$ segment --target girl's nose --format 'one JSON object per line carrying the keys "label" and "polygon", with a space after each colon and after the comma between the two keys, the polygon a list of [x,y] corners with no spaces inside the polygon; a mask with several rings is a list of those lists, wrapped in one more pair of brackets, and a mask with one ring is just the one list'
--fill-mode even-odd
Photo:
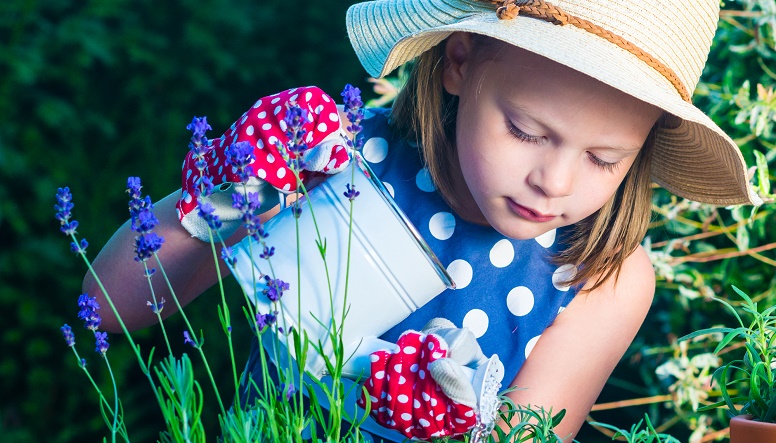
{"label": "girl's nose", "polygon": [[529,174],[528,181],[531,186],[549,198],[555,198],[568,196],[572,194],[577,167],[576,162],[571,159],[555,153],[546,155],[532,170]]}

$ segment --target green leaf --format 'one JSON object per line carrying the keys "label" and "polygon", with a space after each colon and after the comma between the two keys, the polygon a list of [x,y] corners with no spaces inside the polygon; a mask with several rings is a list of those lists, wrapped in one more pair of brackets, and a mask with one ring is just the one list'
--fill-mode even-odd
{"label": "green leaf", "polygon": [[679,342],[689,340],[695,338],[699,336],[707,335],[715,333],[721,333],[719,332],[726,333],[732,331],[737,331],[730,328],[724,327],[715,327],[696,331],[686,335],[678,339]]}
{"label": "green leaf", "polygon": [[758,150],[752,150],[756,160],[758,183],[759,190],[762,195],[770,195],[770,183],[768,165],[767,160],[764,154]]}

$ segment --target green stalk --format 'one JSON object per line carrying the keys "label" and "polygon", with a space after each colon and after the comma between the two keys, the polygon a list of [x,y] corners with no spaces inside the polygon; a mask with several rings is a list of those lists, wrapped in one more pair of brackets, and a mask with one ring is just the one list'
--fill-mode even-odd
{"label": "green stalk", "polygon": [[[150,384],[159,404],[162,405],[162,399],[156,391],[155,385],[151,376],[150,371],[146,363],[140,355],[139,347],[134,341],[107,291],[98,275],[90,262],[86,257],[84,252],[79,254],[86,264],[90,273],[94,278],[105,297],[122,330],[129,342],[141,367],[141,370],[148,379]],[[78,244],[75,235],[71,233],[71,239]]]}
{"label": "green stalk", "polygon": [[106,354],[102,353],[105,362],[108,369],[112,384],[114,392],[114,404],[115,412],[111,415],[113,415],[113,424],[111,428],[111,439],[112,443],[115,443],[116,439],[117,426],[118,418],[118,392],[116,383],[114,375],[110,364]]}
{"label": "green stalk", "polygon": [[202,350],[200,340],[194,332],[193,328],[181,305],[172,287],[172,285],[163,267],[158,254],[154,251],[154,256],[161,272],[169,289],[174,302],[184,321],[190,334],[193,335],[197,343],[196,349],[197,349],[201,357],[206,368],[207,373],[216,396],[222,415],[226,416],[225,409],[211,370],[205,355]]}
{"label": "green stalk", "polygon": [[149,269],[145,260],[143,265],[146,272],[145,274],[148,281],[156,313],[159,323],[161,329],[165,340],[168,351],[168,355],[173,355],[171,348],[168,335],[165,328],[161,315],[161,311],[158,307],[158,301],[156,297],[152,282],[151,281],[151,277],[148,273]]}
{"label": "green stalk", "polygon": [[208,231],[210,239],[210,244],[217,276],[221,298],[224,319],[227,327],[224,327],[224,331],[227,336],[229,350],[235,390],[239,390],[238,377],[237,379],[236,366],[232,338],[229,328],[231,326],[229,309],[225,297],[225,293],[222,280],[218,258],[216,251],[212,230],[208,226]]}

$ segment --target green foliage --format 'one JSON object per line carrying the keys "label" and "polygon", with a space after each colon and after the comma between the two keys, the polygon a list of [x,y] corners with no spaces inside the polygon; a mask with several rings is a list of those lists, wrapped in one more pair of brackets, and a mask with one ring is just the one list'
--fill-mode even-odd
{"label": "green foliage", "polygon": [[[648,415],[644,415],[644,419],[633,425],[629,431],[606,424],[594,422],[590,424],[615,431],[612,440],[622,440],[628,443],[680,443],[679,440],[669,435],[657,432],[651,422]],[[641,429],[643,423],[646,428]]]}
{"label": "green foliage", "polygon": [[[729,362],[715,371],[715,376],[719,383],[723,400],[706,406],[698,411],[705,411],[726,405],[730,416],[751,414],[755,420],[772,423],[776,423],[776,377],[773,371],[776,364],[776,344],[773,339],[776,328],[776,306],[771,306],[761,311],[748,295],[734,287],[735,292],[744,299],[743,311],[752,319],[747,325],[733,306],[721,299],[716,299],[721,303],[734,315],[739,325],[737,328],[709,328],[695,332],[679,339],[684,340],[712,333],[725,333],[714,352],[718,353],[734,342],[744,347],[744,357]],[[748,395],[734,395],[741,390],[745,390]]]}

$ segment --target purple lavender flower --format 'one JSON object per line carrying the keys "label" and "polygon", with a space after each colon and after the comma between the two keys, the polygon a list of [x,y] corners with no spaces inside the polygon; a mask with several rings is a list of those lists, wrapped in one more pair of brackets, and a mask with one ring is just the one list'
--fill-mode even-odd
{"label": "purple lavender flower", "polygon": [[79,243],[73,242],[72,241],[70,245],[72,253],[81,254],[85,254],[86,250],[88,246],[88,242],[84,239],[82,238]]}
{"label": "purple lavender flower", "polygon": [[259,332],[262,332],[265,328],[270,326],[276,322],[277,318],[277,311],[273,312],[275,313],[259,314],[257,312],[256,316],[257,324]]}
{"label": "purple lavender flower", "polygon": [[360,195],[360,192],[355,190],[355,185],[346,184],[347,191],[342,194],[349,199],[351,201],[353,201],[356,197]]}
{"label": "purple lavender flower", "polygon": [[81,358],[79,362],[79,367],[81,368],[85,368],[87,364],[87,363],[85,358]]}
{"label": "purple lavender flower", "polygon": [[159,251],[165,241],[163,237],[152,232],[144,235],[137,236],[135,240],[135,255],[136,253],[135,261],[142,262],[147,260],[152,257],[155,253]]}
{"label": "purple lavender flower", "polygon": [[232,206],[240,211],[242,215],[242,219],[249,235],[258,241],[269,236],[264,230],[257,212],[261,205],[259,200],[258,193],[250,192],[246,196],[238,192],[232,193],[233,202]]}
{"label": "purple lavender flower", "polygon": [[285,290],[289,290],[289,284],[279,279],[273,279],[265,274],[264,278],[265,278],[267,287],[262,291],[264,295],[266,295],[269,300],[275,302],[279,300],[282,296]]}
{"label": "purple lavender flower", "polygon": [[56,196],[57,203],[54,207],[57,211],[55,215],[56,219],[60,221],[60,230],[66,235],[73,235],[76,231],[78,224],[76,220],[70,221],[71,211],[74,205],[71,201],[72,197],[68,186],[64,188],[58,188]]}
{"label": "purple lavender flower", "polygon": [[141,234],[145,234],[149,233],[159,224],[159,220],[155,216],[151,210],[152,206],[149,208],[145,208],[140,211],[133,222],[133,229]]}
{"label": "purple lavender flower", "polygon": [[148,278],[149,278],[156,273],[156,268],[148,268],[144,271],[144,275]]}
{"label": "purple lavender flower", "polygon": [[295,387],[292,383],[284,384],[286,383],[281,383],[280,388],[280,392],[278,395],[278,400],[282,400],[284,396],[286,401],[290,401],[296,393],[297,391]]}
{"label": "purple lavender flower", "polygon": [[139,213],[144,210],[153,210],[153,205],[150,196],[143,197],[141,193],[142,185],[139,177],[128,177],[127,182],[127,192],[130,196],[130,199],[128,207],[132,223],[132,229],[135,230],[135,223]]}
{"label": "purple lavender flower", "polygon": [[141,179],[138,177],[131,176],[127,178],[127,191],[130,196],[130,200],[139,200],[142,198],[141,191],[142,188]]}
{"label": "purple lavender flower", "polygon": [[250,143],[251,142],[243,141],[230,145],[225,151],[226,158],[225,163],[233,167],[233,171],[238,177],[241,183],[247,182],[250,177],[253,176],[253,169],[250,165],[255,161],[255,156],[253,152],[253,148]]}
{"label": "purple lavender flower", "polygon": [[355,144],[352,140],[348,139],[347,144],[351,149],[360,149],[363,145],[363,138],[357,135],[363,128],[360,124],[364,117],[363,105],[360,89],[347,83],[341,95],[344,101],[344,107],[350,124],[346,129],[353,134],[356,139]]}
{"label": "purple lavender flower", "polygon": [[66,324],[64,324],[60,329],[66,342],[67,346],[71,347],[75,345],[75,340],[74,335],[70,326]]}
{"label": "purple lavender flower", "polygon": [[207,140],[205,134],[208,130],[212,130],[212,128],[207,122],[206,117],[194,117],[189,125],[185,128],[193,132],[189,147],[196,157],[200,157],[208,151]]}
{"label": "purple lavender flower", "polygon": [[300,170],[304,168],[304,163],[303,156],[308,147],[304,139],[306,131],[303,127],[305,123],[309,120],[309,113],[306,109],[302,109],[298,104],[294,103],[287,107],[283,122],[284,122],[287,128],[285,132],[289,143],[284,147],[278,143],[278,149],[291,170]]}
{"label": "purple lavender flower", "polygon": [[94,334],[95,334],[96,346],[95,351],[104,355],[107,351],[109,347],[109,344],[107,340],[107,333],[103,332],[95,331]]}
{"label": "purple lavender flower", "polygon": [[190,336],[188,331],[183,331],[184,340],[184,344],[188,344],[196,348],[197,346],[196,342],[192,340]]}
{"label": "purple lavender flower", "polygon": [[80,309],[78,314],[78,318],[84,321],[84,327],[93,331],[97,331],[101,323],[101,317],[97,312],[100,308],[99,303],[97,302],[95,297],[91,297],[86,293],[79,296],[77,303]]}
{"label": "purple lavender flower", "polygon": [[221,251],[221,258],[228,264],[232,266],[236,264],[237,260],[236,256],[235,256],[232,248],[225,246],[224,246]]}
{"label": "purple lavender flower", "polygon": [[208,226],[213,230],[217,230],[221,228],[222,224],[218,216],[214,214],[215,208],[208,202],[200,202],[198,205],[199,212],[198,213],[201,218],[205,220]]}
{"label": "purple lavender flower", "polygon": [[195,181],[195,187],[194,192],[195,196],[199,198],[200,196],[205,197],[209,196],[213,193],[214,185],[212,181],[212,177],[201,175]]}
{"label": "purple lavender flower", "polygon": [[268,259],[274,255],[275,247],[269,247],[265,245],[263,249],[263,251],[260,255],[260,258],[267,259]]}
{"label": "purple lavender flower", "polygon": [[[135,238],[135,261],[144,262],[160,249],[165,239],[151,231],[160,223],[153,213],[154,206],[149,196],[142,197],[141,191],[142,185],[139,177],[129,177],[127,180],[127,191],[130,196],[129,209],[131,220],[131,229],[141,234]],[[154,271],[149,271],[146,276],[150,277]]]}
{"label": "purple lavender flower", "polygon": [[155,304],[150,301],[147,301],[147,306],[149,306],[154,314],[160,314],[164,308],[165,300],[163,297],[159,302]]}

